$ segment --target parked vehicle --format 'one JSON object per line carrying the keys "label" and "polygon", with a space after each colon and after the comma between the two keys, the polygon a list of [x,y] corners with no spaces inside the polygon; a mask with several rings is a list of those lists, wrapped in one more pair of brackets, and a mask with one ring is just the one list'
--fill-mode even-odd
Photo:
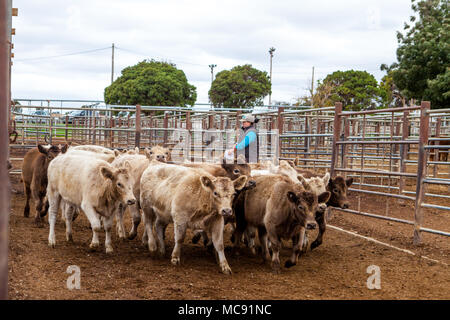
{"label": "parked vehicle", "polygon": [[91,117],[98,117],[100,116],[98,111],[91,110],[87,109],[82,109],[84,110],[77,110],[73,111],[68,114],[68,123],[71,124],[72,124],[74,119],[84,118]]}

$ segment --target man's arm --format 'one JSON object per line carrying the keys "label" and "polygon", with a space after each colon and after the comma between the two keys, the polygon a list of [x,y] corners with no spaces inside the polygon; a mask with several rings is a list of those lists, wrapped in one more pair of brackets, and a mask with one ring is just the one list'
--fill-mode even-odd
{"label": "man's arm", "polygon": [[251,131],[244,137],[244,139],[234,147],[236,148],[234,149],[240,150],[244,149],[246,147],[251,143],[256,140],[257,137],[255,132]]}

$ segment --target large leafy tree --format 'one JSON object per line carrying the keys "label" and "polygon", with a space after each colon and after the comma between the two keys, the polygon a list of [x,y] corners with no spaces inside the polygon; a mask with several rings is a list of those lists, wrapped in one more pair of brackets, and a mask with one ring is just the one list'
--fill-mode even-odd
{"label": "large leafy tree", "polygon": [[378,86],[378,83],[374,76],[365,71],[347,70],[349,71],[336,71],[326,77],[319,85],[317,89],[317,99],[323,106],[332,105],[336,102],[342,102],[345,110],[359,111],[365,109],[375,108],[380,95],[380,90]]}
{"label": "large leafy tree", "polygon": [[176,68],[174,64],[150,60],[145,60],[133,66],[128,67],[122,70],[122,74],[109,86],[105,88],[104,95],[105,103],[110,104],[133,105],[139,104],[143,105],[164,106],[180,106],[193,105],[196,100],[196,88],[188,83],[187,79],[183,71]]}
{"label": "large leafy tree", "polygon": [[389,68],[386,64],[382,64],[380,68],[382,71],[386,71],[387,73],[381,80],[379,85],[380,91],[380,101],[381,107],[391,108],[394,107],[402,107],[407,104],[405,98],[396,85],[393,78],[393,74],[394,68],[398,65],[394,64]]}
{"label": "large leafy tree", "polygon": [[247,64],[241,66],[237,66],[229,70],[218,72],[209,92],[209,98],[214,105],[222,107],[250,107],[263,104],[263,98],[271,92],[271,83],[267,72],[258,70],[254,68],[251,65]]}
{"label": "large leafy tree", "polygon": [[410,23],[405,23],[404,28],[404,34],[398,31],[397,35],[399,46],[397,50],[398,67],[393,72],[393,80],[405,97],[420,100],[427,100],[431,101],[432,108],[442,108],[450,106],[449,75],[450,55],[450,31],[449,0],[430,0],[420,1],[412,0],[412,8],[416,15],[410,17]]}

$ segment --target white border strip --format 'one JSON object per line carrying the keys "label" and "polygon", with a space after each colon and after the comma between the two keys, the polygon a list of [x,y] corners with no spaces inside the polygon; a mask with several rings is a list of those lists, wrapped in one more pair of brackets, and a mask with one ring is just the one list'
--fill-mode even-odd
{"label": "white border strip", "polygon": [[327,227],[339,231],[358,237],[362,238],[369,241],[395,249],[411,255],[418,256],[421,258],[437,263],[443,264],[443,265],[447,266],[449,265],[445,263],[425,256],[421,256],[409,250],[400,248],[380,241],[373,238],[367,237],[354,232],[343,229],[329,224],[327,224]]}

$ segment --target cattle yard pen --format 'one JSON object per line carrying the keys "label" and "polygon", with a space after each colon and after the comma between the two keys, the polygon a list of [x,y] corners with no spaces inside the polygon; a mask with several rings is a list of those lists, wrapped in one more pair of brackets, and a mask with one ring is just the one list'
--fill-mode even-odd
{"label": "cattle yard pen", "polygon": [[[450,141],[450,109],[430,109],[430,103],[423,102],[420,106],[362,111],[358,112],[343,111],[340,102],[332,107],[315,108],[307,107],[265,107],[252,111],[260,120],[257,125],[260,142],[260,160],[292,160],[297,167],[321,172],[330,171],[332,175],[341,175],[353,178],[353,186],[349,189],[358,195],[357,207],[349,209],[334,209],[342,212],[414,226],[413,231],[413,243],[420,244],[422,231],[449,237],[450,231],[424,227],[424,210],[433,209],[443,215],[450,211],[450,163],[448,157]],[[192,161],[217,161],[226,149],[235,143],[240,116],[252,110],[212,108],[208,105],[189,107],[116,106],[102,105],[102,101],[80,101],[24,100],[18,99],[21,105],[12,106],[11,113],[10,133],[14,132],[10,146],[11,150],[32,148],[39,143],[95,144],[111,148],[126,149],[133,147],[145,148],[159,143],[172,148],[172,155],[181,155],[181,151]],[[363,210],[362,195],[375,195],[384,198],[384,215]],[[402,218],[390,216],[391,201],[410,202],[414,207],[414,217]],[[87,110],[87,116],[79,117],[64,113],[71,110]],[[45,111],[29,115],[18,111],[17,107]],[[21,157],[12,157],[11,161],[22,161]],[[20,169],[16,168],[10,174],[20,174]],[[120,112],[125,113],[125,117],[120,117]]]}

